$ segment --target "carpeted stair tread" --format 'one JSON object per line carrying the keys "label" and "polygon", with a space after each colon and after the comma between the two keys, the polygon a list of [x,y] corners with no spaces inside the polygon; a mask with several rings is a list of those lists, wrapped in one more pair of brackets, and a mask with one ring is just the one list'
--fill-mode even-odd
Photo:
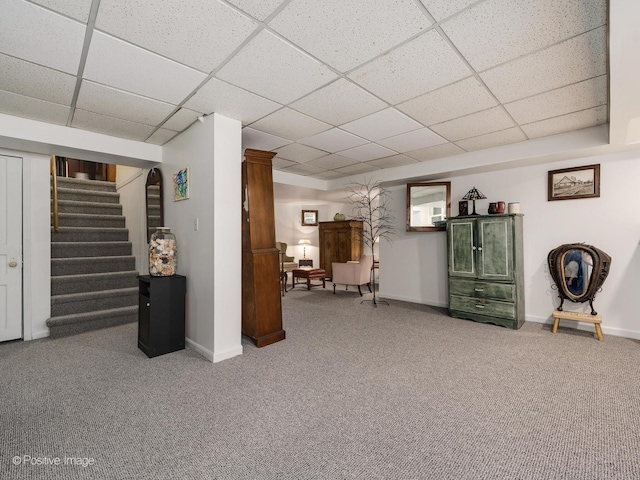
{"label": "carpeted stair tread", "polygon": [[54,232],[52,227],[51,242],[92,242],[129,241],[128,229],[124,228],[102,227],[59,227],[59,232]]}
{"label": "carpeted stair tread", "polygon": [[70,178],[66,177],[60,177],[56,177],[58,188],[72,188],[80,190],[103,191],[112,192],[116,192],[116,184],[113,182],[109,182],[94,180]]}
{"label": "carpeted stair tread", "polygon": [[117,204],[119,203],[119,193],[115,192],[83,190],[79,190],[72,188],[58,188],[58,200],[86,202]]}
{"label": "carpeted stair tread", "polygon": [[46,323],[50,330],[50,337],[55,338],[75,334],[106,327],[136,322],[138,317],[138,305],[118,308],[53,317],[49,318]]}
{"label": "carpeted stair tread", "polygon": [[135,295],[139,294],[139,287],[129,287],[125,288],[87,292],[83,292],[79,293],[58,295],[52,296],[52,304],[57,304],[69,302],[74,302],[84,300],[96,300],[101,298],[110,297]]}
{"label": "carpeted stair tread", "polygon": [[138,271],[134,271],[98,273],[74,275],[66,275],[51,277],[51,296],[58,295],[116,289],[133,287],[138,284]]}
{"label": "carpeted stair tread", "polygon": [[122,206],[119,204],[80,201],[68,200],[59,200],[58,203],[59,209],[59,213],[76,213],[93,214],[116,215],[122,215]]}
{"label": "carpeted stair tread", "polygon": [[106,256],[122,256],[131,255],[132,251],[132,246],[131,242],[119,241],[111,242],[51,242],[51,258],[83,257]]}
{"label": "carpeted stair tread", "polygon": [[135,257],[131,255],[125,255],[121,256],[93,257],[51,258],[51,276],[83,274],[110,272],[130,271],[135,269]]}
{"label": "carpeted stair tread", "polygon": [[139,289],[135,287],[124,288],[58,295],[52,296],[51,309],[51,318],[55,317],[100,310],[104,310],[138,305],[139,297]]}
{"label": "carpeted stair tread", "polygon": [[133,313],[137,315],[138,313],[138,305],[131,306],[112,309],[94,311],[92,312],[87,312],[80,314],[75,314],[52,317],[46,321],[48,326],[55,325],[63,325],[67,324],[78,323],[84,320],[91,320],[108,317],[109,316],[118,316]]}
{"label": "carpeted stair tread", "polygon": [[101,227],[124,228],[126,223],[125,218],[121,215],[105,215],[93,214],[71,213],[59,213],[58,218],[60,227]]}

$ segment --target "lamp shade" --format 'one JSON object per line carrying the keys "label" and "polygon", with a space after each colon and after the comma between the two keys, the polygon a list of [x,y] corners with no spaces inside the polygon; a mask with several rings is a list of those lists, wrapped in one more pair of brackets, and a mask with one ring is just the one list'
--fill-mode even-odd
{"label": "lamp shade", "polygon": [[307,238],[303,238],[299,240],[298,244],[303,245],[310,245],[311,243],[310,239]]}
{"label": "lamp shade", "polygon": [[485,199],[487,198],[484,194],[477,190],[475,186],[461,199],[466,200],[474,200]]}

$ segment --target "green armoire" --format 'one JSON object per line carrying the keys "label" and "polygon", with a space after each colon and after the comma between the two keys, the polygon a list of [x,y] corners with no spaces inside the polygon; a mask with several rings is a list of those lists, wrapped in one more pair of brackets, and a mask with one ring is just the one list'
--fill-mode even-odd
{"label": "green armoire", "polygon": [[454,217],[447,220],[448,269],[449,283],[449,313],[453,317],[495,324],[515,329],[521,328],[525,315],[523,262],[523,216],[518,214],[474,215]]}

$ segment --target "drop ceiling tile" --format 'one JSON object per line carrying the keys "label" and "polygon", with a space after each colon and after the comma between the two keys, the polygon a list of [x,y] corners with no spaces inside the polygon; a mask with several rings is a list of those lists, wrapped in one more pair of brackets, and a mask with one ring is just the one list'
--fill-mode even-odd
{"label": "drop ceiling tile", "polygon": [[322,171],[322,170],[316,167],[311,164],[297,164],[280,170],[290,173],[301,175],[309,175],[318,173]]}
{"label": "drop ceiling tile", "polygon": [[149,137],[145,142],[159,145],[163,145],[177,135],[177,132],[168,129],[160,128]]}
{"label": "drop ceiling tile", "polygon": [[370,143],[359,146],[349,149],[340,151],[339,154],[342,156],[363,162],[380,158],[391,156],[396,154],[396,152],[374,143]]}
{"label": "drop ceiling tile", "polygon": [[36,5],[20,0],[3,0],[2,11],[0,18],[0,47],[3,53],[58,70],[75,75],[77,74],[85,35],[85,25]]}
{"label": "drop ceiling tile", "polygon": [[197,112],[184,108],[182,108],[177,112],[168,120],[162,126],[169,129],[177,131],[182,131],[191,125],[200,116],[199,112]]}
{"label": "drop ceiling tile", "polygon": [[505,105],[507,110],[519,124],[525,124],[590,108],[607,103],[608,96],[607,75],[602,76],[587,80],[554,90],[513,102]]}
{"label": "drop ceiling tile", "polygon": [[496,101],[479,81],[474,77],[470,77],[461,81],[426,94],[401,104],[396,107],[421,123],[428,126],[473,113],[497,105]]}
{"label": "drop ceiling tile", "polygon": [[298,163],[305,163],[309,161],[326,155],[328,152],[297,143],[292,143],[276,150],[279,157],[292,160]]}
{"label": "drop ceiling tile", "polygon": [[508,129],[458,141],[455,143],[460,147],[467,151],[473,151],[524,141],[528,139],[523,132],[517,127],[513,127]]}
{"label": "drop ceiling tile", "polygon": [[286,139],[250,128],[249,126],[242,129],[242,149],[249,148],[271,151],[293,142],[287,139]]}
{"label": "drop ceiling tile", "polygon": [[283,0],[260,0],[258,3],[254,0],[229,0],[229,3],[231,3],[250,15],[260,20],[264,20],[283,3]]}
{"label": "drop ceiling tile", "polygon": [[466,152],[459,147],[451,143],[444,144],[404,153],[406,155],[419,161],[427,161],[459,154]]}
{"label": "drop ceiling tile", "polygon": [[262,31],[255,37],[232,59],[220,69],[216,76],[233,84],[280,103],[287,104],[309,93],[336,78],[336,74],[328,68],[274,35],[266,31]]}
{"label": "drop ceiling tile", "polygon": [[155,126],[164,120],[176,107],[170,104],[147,98],[84,80],[81,86],[76,105],[80,109],[138,123]]}
{"label": "drop ceiling tile", "polygon": [[316,57],[340,71],[345,72],[377,56],[426,29],[431,25],[427,18],[413,2],[390,0],[383,2],[365,2],[361,0],[323,1],[311,0],[296,0],[288,4],[268,25],[276,31]]}
{"label": "drop ceiling tile", "polygon": [[607,20],[607,2],[600,0],[539,0],[533,1],[511,0],[489,0],[477,4],[448,21],[442,23],[442,28],[464,56],[477,71],[482,71],[525,54],[535,51],[605,24]]}
{"label": "drop ceiling tile", "polygon": [[357,136],[353,135],[338,128],[334,128],[312,136],[302,139],[298,142],[300,143],[314,147],[332,153],[367,143],[366,140]]}
{"label": "drop ceiling tile", "polygon": [[478,0],[421,0],[421,2],[433,17],[438,21],[440,21],[476,2]]}
{"label": "drop ceiling tile", "polygon": [[71,126],[77,128],[94,132],[137,141],[143,141],[147,139],[154,129],[153,127],[108,116],[86,111],[76,108],[73,118]]}
{"label": "drop ceiling tile", "polygon": [[331,170],[359,163],[360,161],[349,158],[344,157],[336,154],[332,154],[313,160],[312,163],[314,166],[323,170]]}
{"label": "drop ceiling tile", "polygon": [[137,94],[177,105],[205,79],[207,75],[100,32],[94,31],[84,72],[84,78],[106,85]]}
{"label": "drop ceiling tile", "polygon": [[64,105],[71,105],[77,77],[16,58],[0,54],[0,90],[6,91]]}
{"label": "drop ceiling tile", "polygon": [[272,162],[273,168],[279,170],[295,165],[297,162],[285,159],[278,156],[274,157],[273,156]]}
{"label": "drop ceiling tile", "polygon": [[386,108],[387,104],[346,79],[342,78],[314,92],[290,105],[294,109],[311,116],[334,125],[339,125]]}
{"label": "drop ceiling tile", "polygon": [[84,23],[87,23],[91,7],[92,0],[29,0],[33,3],[41,5],[55,11],[71,17]]}
{"label": "drop ceiling tile", "polygon": [[349,78],[391,104],[396,104],[438,88],[461,79],[472,74],[467,66],[442,38],[437,31],[432,30],[412,41],[395,49],[349,74]]}
{"label": "drop ceiling tile", "polygon": [[522,126],[522,128],[530,138],[535,138],[567,132],[603,124],[607,122],[607,105],[602,105],[597,107],[556,117]]}
{"label": "drop ceiling tile", "polygon": [[69,107],[57,104],[0,90],[0,113],[21,117],[54,124],[65,125],[67,121],[70,109]]}
{"label": "drop ceiling tile", "polygon": [[502,103],[506,103],[590,78],[605,74],[607,70],[607,50],[606,27],[601,27],[538,52],[515,60],[486,71],[480,75],[490,89]]}
{"label": "drop ceiling tile", "polygon": [[288,108],[284,108],[273,113],[252,124],[251,127],[269,133],[293,140],[297,140],[314,135],[323,131],[330,129],[332,126]]}
{"label": "drop ceiling tile", "polygon": [[509,116],[500,106],[498,106],[439,124],[429,127],[434,131],[450,141],[455,141],[509,128],[515,126],[513,121]]}
{"label": "drop ceiling tile", "polygon": [[96,21],[96,28],[132,43],[204,72],[209,73],[233,52],[258,26],[255,22],[219,1],[211,0],[191,0],[187,2],[163,1],[159,2],[114,0],[101,0],[100,6]]}
{"label": "drop ceiling tile", "polygon": [[421,128],[421,124],[413,120],[397,110],[392,108],[389,108],[348,123],[341,126],[342,129],[360,136],[369,140],[374,141],[404,133]]}
{"label": "drop ceiling tile", "polygon": [[366,162],[368,164],[375,166],[379,168],[390,168],[408,165],[417,163],[419,161],[404,155],[395,155]]}
{"label": "drop ceiling tile", "polygon": [[366,163],[360,163],[336,169],[335,171],[345,175],[357,174],[361,173],[365,173],[377,170],[379,170],[379,168],[373,165]]}
{"label": "drop ceiling tile", "polygon": [[209,114],[214,112],[241,121],[245,126],[282,107],[282,105],[215,78],[212,78],[202,87],[183,105],[198,112]]}
{"label": "drop ceiling tile", "polygon": [[343,177],[344,175],[338,172],[333,171],[329,170],[329,171],[322,172],[315,174],[309,175],[315,178],[323,180],[331,180]]}
{"label": "drop ceiling tile", "polygon": [[377,141],[377,143],[393,150],[401,153],[444,143],[447,143],[447,141],[427,128],[422,128],[406,133]]}

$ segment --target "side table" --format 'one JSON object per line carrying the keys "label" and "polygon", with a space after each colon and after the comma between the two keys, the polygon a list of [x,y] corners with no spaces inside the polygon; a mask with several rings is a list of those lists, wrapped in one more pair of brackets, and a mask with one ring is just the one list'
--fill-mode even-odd
{"label": "side table", "polygon": [[306,278],[307,289],[310,290],[314,286],[320,286],[320,284],[311,284],[312,279],[322,279],[322,287],[325,288],[325,284],[326,272],[324,269],[315,269],[306,267],[308,268],[301,268],[292,270],[292,289],[295,288],[297,278]]}
{"label": "side table", "polygon": [[311,259],[303,259],[299,260],[299,267],[313,267],[313,260]]}

